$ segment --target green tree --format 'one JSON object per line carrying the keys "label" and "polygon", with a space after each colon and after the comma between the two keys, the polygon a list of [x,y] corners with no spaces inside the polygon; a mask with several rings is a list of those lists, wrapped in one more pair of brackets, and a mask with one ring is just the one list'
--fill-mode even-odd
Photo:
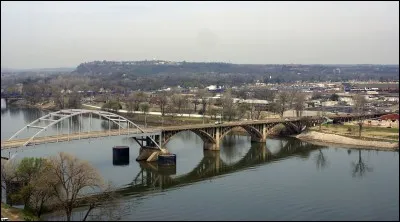
{"label": "green tree", "polygon": [[120,102],[114,100],[110,100],[102,106],[102,109],[110,110],[116,112],[118,112],[119,109],[122,109],[122,104],[121,106]]}
{"label": "green tree", "polygon": [[339,95],[338,95],[334,93],[334,94],[331,95],[329,99],[332,101],[338,101],[339,99]]}
{"label": "green tree", "polygon": [[22,199],[25,204],[25,208],[29,208],[30,206],[30,202],[29,200],[35,190],[35,183],[32,182],[36,179],[39,178],[41,171],[44,171],[46,164],[45,159],[41,158],[29,157],[25,157],[27,158],[22,159],[18,166],[16,170],[16,176],[17,178],[23,185],[22,189],[14,196],[14,199]]}

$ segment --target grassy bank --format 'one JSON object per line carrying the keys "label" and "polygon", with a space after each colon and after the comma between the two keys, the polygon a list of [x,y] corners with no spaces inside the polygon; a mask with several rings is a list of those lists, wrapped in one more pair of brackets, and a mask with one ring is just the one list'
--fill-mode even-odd
{"label": "grassy bank", "polygon": [[328,124],[322,126],[320,132],[319,126],[313,127],[309,130],[311,130],[319,132],[339,135],[344,136],[351,138],[366,140],[371,141],[378,141],[395,142],[399,142],[399,128],[393,128],[362,126],[361,137],[359,137],[359,126],[353,125],[338,125]]}
{"label": "grassy bank", "polygon": [[10,221],[39,221],[39,219],[31,213],[26,211],[26,210],[15,208],[3,203],[1,203],[1,217],[4,217],[9,218]]}

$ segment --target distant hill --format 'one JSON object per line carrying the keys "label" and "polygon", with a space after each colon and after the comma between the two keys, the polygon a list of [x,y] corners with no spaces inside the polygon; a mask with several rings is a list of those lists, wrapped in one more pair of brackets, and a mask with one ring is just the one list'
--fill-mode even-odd
{"label": "distant hill", "polygon": [[242,64],[220,63],[190,62],[176,62],[159,60],[143,61],[107,61],[97,61],[82,63],[77,67],[74,73],[80,74],[111,75],[115,74],[120,75],[124,74],[132,76],[166,75],[185,74],[236,74],[240,75],[245,74],[277,77],[278,76],[285,77],[293,79],[307,79],[314,78],[319,81],[322,77],[330,79],[342,79],[347,76],[351,79],[377,77],[381,76],[398,79],[399,69],[399,65],[315,65],[293,64]]}
{"label": "distant hill", "polygon": [[71,72],[75,70],[75,68],[73,67],[62,67],[58,68],[39,68],[27,69],[9,68],[1,68],[1,72],[3,73],[4,72]]}

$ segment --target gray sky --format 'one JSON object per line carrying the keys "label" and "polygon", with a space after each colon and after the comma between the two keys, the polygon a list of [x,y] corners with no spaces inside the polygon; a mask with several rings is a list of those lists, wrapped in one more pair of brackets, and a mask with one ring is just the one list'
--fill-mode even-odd
{"label": "gray sky", "polygon": [[399,64],[399,2],[7,2],[1,1],[1,68],[26,68],[75,67],[81,62],[97,60],[132,60],[157,59],[179,61],[215,61],[222,62],[264,64],[286,64],[290,63],[303,64]]}

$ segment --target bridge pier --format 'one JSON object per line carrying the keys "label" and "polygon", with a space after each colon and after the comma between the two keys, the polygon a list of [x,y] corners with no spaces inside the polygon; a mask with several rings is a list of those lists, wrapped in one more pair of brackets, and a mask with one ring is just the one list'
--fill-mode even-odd
{"label": "bridge pier", "polygon": [[162,137],[161,133],[158,135],[136,136],[132,137],[138,144],[140,146],[138,158],[137,156],[136,161],[145,161],[150,162],[159,160],[158,159],[158,155],[168,153],[168,151],[159,147],[158,144],[160,144],[161,138]]}
{"label": "bridge pier", "polygon": [[258,143],[265,143],[266,142],[266,138],[261,138],[251,137],[251,142]]}
{"label": "bridge pier", "polygon": [[220,149],[220,147],[219,140],[215,143],[204,142],[203,147],[204,150],[219,151]]}

